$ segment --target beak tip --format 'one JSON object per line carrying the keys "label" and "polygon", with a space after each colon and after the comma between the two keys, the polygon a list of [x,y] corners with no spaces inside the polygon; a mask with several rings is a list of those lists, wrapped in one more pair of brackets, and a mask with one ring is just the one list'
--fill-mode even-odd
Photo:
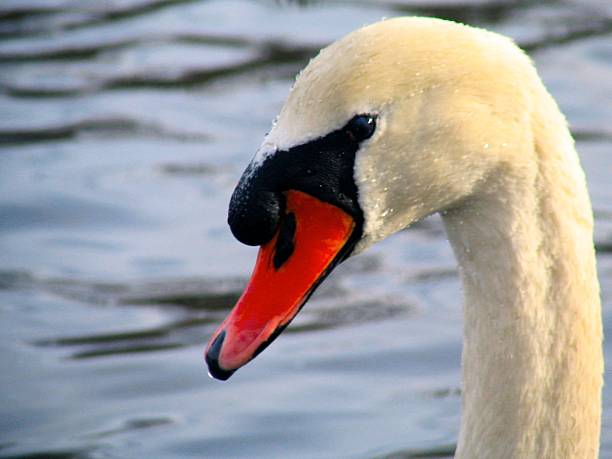
{"label": "beak tip", "polygon": [[218,380],[225,381],[231,377],[236,370],[227,370],[221,367],[219,363],[219,359],[223,342],[225,338],[225,330],[222,330],[217,336],[210,345],[206,352],[205,358],[208,368],[209,375],[213,378]]}
{"label": "beak tip", "polygon": [[225,381],[229,379],[233,375],[235,371],[233,370],[229,371],[221,368],[217,365],[213,365],[208,361],[208,373],[211,378],[221,381]]}

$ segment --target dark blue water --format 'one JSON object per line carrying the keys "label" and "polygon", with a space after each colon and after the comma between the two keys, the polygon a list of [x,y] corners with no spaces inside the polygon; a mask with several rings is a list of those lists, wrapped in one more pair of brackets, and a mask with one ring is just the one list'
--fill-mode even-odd
{"label": "dark blue water", "polygon": [[[256,251],[234,242],[225,222],[227,201],[234,185],[280,107],[296,73],[323,46],[351,30],[384,17],[416,14],[455,19],[511,35],[531,53],[543,78],[570,121],[588,178],[596,215],[596,238],[606,334],[612,337],[612,7],[608,1],[322,1],[318,2],[134,0],[115,1],[5,0],[0,3],[0,427],[0,458],[324,458],[439,457],[452,455],[459,427],[461,327],[460,289],[454,260],[438,219],[433,218],[395,236],[338,268],[276,344],[224,384],[208,379],[201,352],[206,341],[237,298],[252,267]],[[612,373],[607,369],[601,458],[612,458]],[[612,367],[612,344],[606,342],[607,368]]]}

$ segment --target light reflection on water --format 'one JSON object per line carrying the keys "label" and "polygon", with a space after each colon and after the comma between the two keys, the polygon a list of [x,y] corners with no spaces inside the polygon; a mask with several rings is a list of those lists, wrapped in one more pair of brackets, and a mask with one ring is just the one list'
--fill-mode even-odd
{"label": "light reflection on water", "polygon": [[[235,243],[225,224],[227,202],[233,186],[279,108],[295,74],[320,47],[364,23],[402,14],[425,14],[464,21],[509,34],[530,51],[542,75],[570,121],[589,180],[596,216],[596,237],[606,333],[612,333],[612,141],[610,97],[612,90],[612,10],[607,2],[488,2],[479,0],[456,2],[314,2],[134,0],[108,3],[55,0],[7,0],[0,4],[0,337],[3,367],[0,377],[0,457],[26,458],[307,457],[444,457],[452,454],[459,424],[460,294],[454,261],[438,219],[430,219],[340,266],[278,341],[225,385],[208,379],[201,354],[205,341],[237,298],[252,267],[255,251]],[[612,390],[605,386],[602,457],[612,457]]]}

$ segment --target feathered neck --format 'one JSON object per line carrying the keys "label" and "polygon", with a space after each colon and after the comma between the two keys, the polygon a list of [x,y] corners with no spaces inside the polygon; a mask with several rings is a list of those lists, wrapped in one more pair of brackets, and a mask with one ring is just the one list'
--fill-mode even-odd
{"label": "feathered neck", "polygon": [[503,167],[489,181],[483,191],[443,216],[448,235],[459,262],[465,297],[463,367],[462,422],[457,454],[461,458],[597,458],[599,446],[603,365],[601,311],[593,245],[591,208],[582,171],[564,120],[549,95],[540,91],[538,99],[543,102],[532,118],[532,142],[521,147],[534,149],[525,156],[536,158],[532,167]]}

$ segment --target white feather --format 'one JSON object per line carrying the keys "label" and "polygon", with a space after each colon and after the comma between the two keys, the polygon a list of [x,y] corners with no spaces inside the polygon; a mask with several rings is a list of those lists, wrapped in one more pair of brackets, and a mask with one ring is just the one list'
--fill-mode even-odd
{"label": "white feather", "polygon": [[460,265],[465,295],[463,370],[463,411],[457,458],[595,458],[598,454],[603,366],[601,313],[592,236],[592,213],[584,177],[565,120],[541,82],[527,56],[508,39],[489,32],[441,20],[421,18],[399,18],[364,27],[323,50],[299,76],[260,153],[260,159],[276,148],[285,149],[338,129],[357,113],[378,113],[376,134],[363,144],[357,155],[355,177],[366,222],[360,250],[432,213],[441,212],[452,245]]}

